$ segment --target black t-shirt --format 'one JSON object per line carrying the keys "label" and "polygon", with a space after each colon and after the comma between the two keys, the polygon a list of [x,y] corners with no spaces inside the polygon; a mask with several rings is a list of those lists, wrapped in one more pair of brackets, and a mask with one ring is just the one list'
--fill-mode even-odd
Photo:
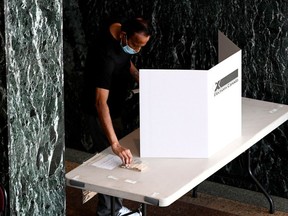
{"label": "black t-shirt", "polygon": [[95,91],[97,87],[102,88],[109,90],[108,104],[110,111],[111,117],[114,118],[118,117],[121,113],[122,107],[128,92],[128,88],[131,76],[129,72],[131,56],[123,51],[119,41],[114,38],[111,34],[108,25],[104,32],[100,33],[96,39],[94,44],[90,47],[88,52],[85,71],[84,104],[85,110],[89,113],[96,113],[95,102],[96,94],[95,96]]}

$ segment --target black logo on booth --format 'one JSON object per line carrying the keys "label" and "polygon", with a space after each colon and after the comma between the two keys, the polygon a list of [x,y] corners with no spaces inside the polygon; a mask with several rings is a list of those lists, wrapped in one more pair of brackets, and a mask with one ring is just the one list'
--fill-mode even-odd
{"label": "black logo on booth", "polygon": [[238,69],[236,69],[236,70],[226,76],[214,84],[217,86],[215,87],[214,96],[216,96],[220,94],[222,92],[230,87],[234,84],[238,82]]}

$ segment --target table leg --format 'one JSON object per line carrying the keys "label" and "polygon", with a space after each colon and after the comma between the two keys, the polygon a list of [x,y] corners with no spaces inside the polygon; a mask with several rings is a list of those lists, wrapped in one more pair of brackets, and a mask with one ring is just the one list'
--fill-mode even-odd
{"label": "table leg", "polygon": [[192,191],[192,196],[193,198],[197,198],[197,194],[198,186],[197,186],[193,188]]}
{"label": "table leg", "polygon": [[114,216],[115,214],[115,197],[111,196],[111,216]]}
{"label": "table leg", "polygon": [[259,182],[253,174],[251,168],[251,157],[250,153],[251,155],[250,149],[247,150],[248,167],[248,171],[250,176],[256,184],[261,190],[262,192],[268,200],[270,205],[270,211],[269,211],[272,215],[275,211],[274,202],[272,198],[264,188]]}
{"label": "table leg", "polygon": [[143,203],[141,205],[142,216],[146,216],[147,214],[147,204]]}

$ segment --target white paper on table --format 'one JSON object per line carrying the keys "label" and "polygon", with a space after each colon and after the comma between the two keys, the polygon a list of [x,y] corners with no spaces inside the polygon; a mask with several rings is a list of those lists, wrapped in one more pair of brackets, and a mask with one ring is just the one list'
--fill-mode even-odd
{"label": "white paper on table", "polygon": [[121,159],[117,156],[115,155],[109,154],[105,156],[99,160],[93,163],[92,165],[97,167],[100,168],[111,170],[115,168],[115,167],[119,167],[122,163]]}

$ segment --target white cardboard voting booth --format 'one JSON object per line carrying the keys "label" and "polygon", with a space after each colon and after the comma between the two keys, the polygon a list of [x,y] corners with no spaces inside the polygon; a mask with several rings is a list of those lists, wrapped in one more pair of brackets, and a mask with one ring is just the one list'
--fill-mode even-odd
{"label": "white cardboard voting booth", "polygon": [[221,149],[235,139],[241,136],[242,123],[241,118],[242,112],[241,107],[241,75],[242,71],[241,64],[241,50],[234,44],[223,34],[219,31],[218,36],[218,47],[219,63],[215,66],[208,70],[178,70],[146,69],[140,70],[140,157],[147,157],[195,158],[207,158]]}

